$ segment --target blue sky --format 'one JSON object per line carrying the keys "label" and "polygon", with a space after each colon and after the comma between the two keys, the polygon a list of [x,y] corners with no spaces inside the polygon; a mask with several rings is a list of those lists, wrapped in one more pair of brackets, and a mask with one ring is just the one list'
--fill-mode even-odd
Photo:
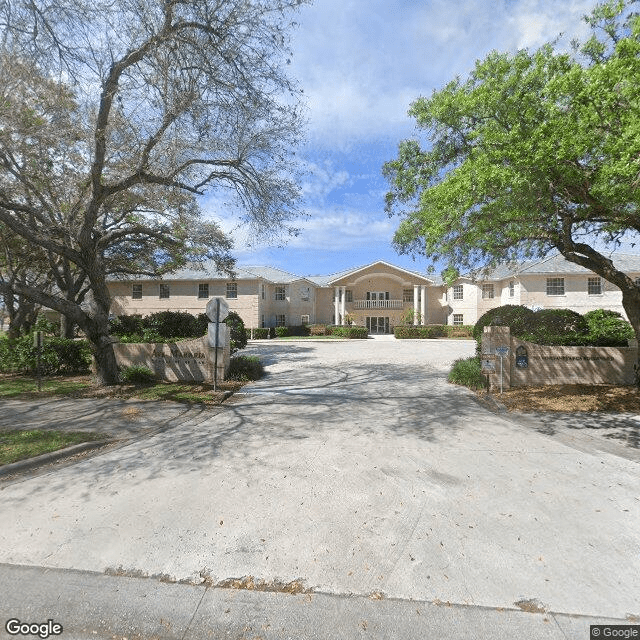
{"label": "blue sky", "polygon": [[417,0],[318,0],[302,9],[296,19],[300,25],[292,35],[293,58],[289,73],[297,79],[307,99],[307,141],[298,153],[309,173],[301,186],[305,197],[299,207],[307,214],[294,223],[300,230],[299,236],[270,245],[255,243],[233,217],[212,198],[203,203],[207,214],[218,219],[237,241],[234,253],[240,264],[264,264],[279,267],[300,275],[326,274],[381,259],[417,271],[425,271],[430,261],[397,255],[390,244],[399,219],[387,217],[383,207],[387,184],[380,174],[383,163],[394,158],[399,140],[419,136],[407,114],[411,102],[422,95],[428,96],[457,75],[464,77],[490,50],[509,51],[537,47],[564,33],[563,42],[588,34],[582,16],[593,8],[595,0]]}

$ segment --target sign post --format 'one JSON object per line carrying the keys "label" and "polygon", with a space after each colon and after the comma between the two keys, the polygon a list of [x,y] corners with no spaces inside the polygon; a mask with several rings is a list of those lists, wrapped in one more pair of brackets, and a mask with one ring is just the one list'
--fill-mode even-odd
{"label": "sign post", "polygon": [[[217,391],[218,359],[218,349],[222,335],[226,338],[226,325],[221,332],[220,323],[229,315],[229,306],[225,299],[221,297],[215,297],[210,299],[206,306],[206,311],[207,315],[212,322],[209,323],[209,344],[215,349],[214,358],[214,392]],[[213,341],[211,334],[213,329]]]}
{"label": "sign post", "polygon": [[34,346],[37,350],[36,354],[37,362],[37,377],[38,389],[39,393],[42,389],[41,372],[41,354],[43,343],[43,331],[36,331],[34,334]]}
{"label": "sign post", "polygon": [[500,358],[500,393],[503,394],[503,360],[505,356],[508,356],[509,352],[509,346],[503,345],[495,348],[495,352]]}

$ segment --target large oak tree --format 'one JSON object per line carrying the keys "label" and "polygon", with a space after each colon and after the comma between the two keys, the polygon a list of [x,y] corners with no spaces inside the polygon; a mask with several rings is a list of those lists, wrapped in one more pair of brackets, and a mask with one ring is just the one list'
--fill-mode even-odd
{"label": "large oak tree", "polygon": [[383,170],[392,187],[386,198],[388,212],[404,216],[393,240],[398,249],[444,261],[449,278],[461,270],[560,252],[567,260],[593,271],[622,290],[622,303],[638,338],[640,334],[640,287],[615,264],[615,251],[623,240],[631,241],[640,230],[640,19],[629,10],[635,2],[612,1],[598,6],[587,19],[594,32],[586,43],[574,43],[573,53],[557,53],[551,44],[532,52],[492,53],[477,64],[466,80],[457,78],[430,96],[417,99],[409,109],[419,128],[426,131],[430,143],[424,148],[417,139],[401,142],[397,159],[387,163]]}
{"label": "large oak tree", "polygon": [[[57,287],[51,292],[14,281],[12,292],[58,311],[83,330],[93,345],[99,380],[108,384],[117,382],[117,370],[108,330],[110,300],[107,282],[109,274],[160,274],[188,260],[214,258],[222,268],[230,268],[229,243],[215,224],[203,222],[195,198],[211,189],[226,189],[257,231],[280,229],[293,214],[298,193],[291,157],[301,133],[300,93],[285,74],[290,13],[307,0],[107,0],[0,0],[3,84],[0,90],[0,220],[11,232],[47,252]],[[0,291],[10,286],[0,279]]]}

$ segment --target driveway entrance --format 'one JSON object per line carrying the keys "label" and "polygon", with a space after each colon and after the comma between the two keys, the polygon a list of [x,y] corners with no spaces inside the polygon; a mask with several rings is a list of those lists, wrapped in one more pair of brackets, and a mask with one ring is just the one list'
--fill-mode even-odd
{"label": "driveway entrance", "polygon": [[[452,360],[474,354],[473,341],[422,340],[272,342],[252,345],[244,353],[261,356],[269,374],[214,412],[95,458],[2,488],[0,562],[121,574],[145,575],[217,585],[246,578],[269,585],[299,584],[315,593],[368,596],[382,606],[394,600],[495,608],[496,612],[519,610],[552,612],[618,619],[639,615],[640,535],[637,494],[640,474],[638,463],[607,451],[555,439],[485,410],[468,390],[445,382]],[[583,627],[567,631],[566,638],[587,638]],[[495,637],[486,629],[473,635]],[[340,616],[338,597],[332,617]]]}

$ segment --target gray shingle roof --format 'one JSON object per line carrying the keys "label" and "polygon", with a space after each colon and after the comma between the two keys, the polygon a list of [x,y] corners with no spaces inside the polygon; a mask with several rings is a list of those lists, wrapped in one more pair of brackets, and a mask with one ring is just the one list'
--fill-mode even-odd
{"label": "gray shingle roof", "polygon": [[[482,280],[501,280],[506,278],[523,274],[549,274],[553,273],[568,274],[586,274],[592,272],[581,266],[566,260],[562,255],[555,253],[543,259],[508,265],[500,265],[486,275],[481,274],[475,277]],[[616,267],[626,273],[640,273],[640,255],[614,253],[611,257]]]}

